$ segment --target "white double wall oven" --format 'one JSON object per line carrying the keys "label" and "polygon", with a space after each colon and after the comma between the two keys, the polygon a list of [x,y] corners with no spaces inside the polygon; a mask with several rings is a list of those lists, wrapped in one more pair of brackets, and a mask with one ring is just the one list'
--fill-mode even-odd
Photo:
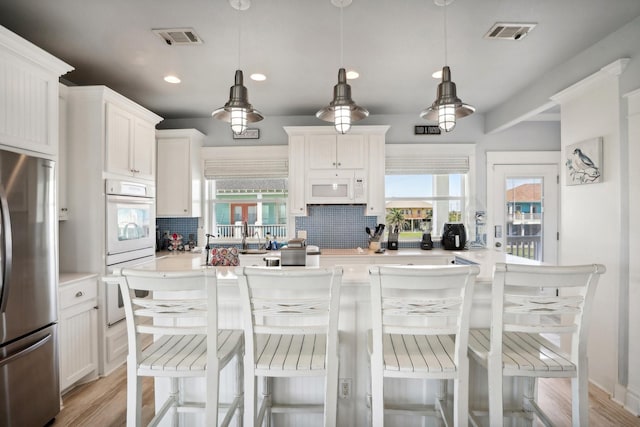
{"label": "white double wall oven", "polygon": [[[116,268],[132,266],[152,259],[155,255],[155,189],[153,185],[122,180],[105,180],[106,214],[106,267],[108,274]],[[107,326],[112,326],[125,318],[124,306],[119,288],[115,286],[107,286],[106,301],[105,300]]]}

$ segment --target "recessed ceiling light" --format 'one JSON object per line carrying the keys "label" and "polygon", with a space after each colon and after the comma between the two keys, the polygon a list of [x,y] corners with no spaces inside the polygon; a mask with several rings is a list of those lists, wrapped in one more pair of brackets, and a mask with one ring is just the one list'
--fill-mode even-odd
{"label": "recessed ceiling light", "polygon": [[264,74],[258,73],[254,73],[250,75],[250,78],[255,81],[262,81],[266,80],[266,76]]}
{"label": "recessed ceiling light", "polygon": [[353,70],[348,70],[346,74],[347,79],[354,80],[352,79],[356,79],[359,77],[359,73],[357,71]]}
{"label": "recessed ceiling light", "polygon": [[164,80],[169,83],[176,84],[180,83],[181,81],[177,76],[169,75],[168,75],[164,77]]}
{"label": "recessed ceiling light", "polygon": [[442,77],[442,69],[440,69],[432,73],[432,77],[435,79],[441,79]]}

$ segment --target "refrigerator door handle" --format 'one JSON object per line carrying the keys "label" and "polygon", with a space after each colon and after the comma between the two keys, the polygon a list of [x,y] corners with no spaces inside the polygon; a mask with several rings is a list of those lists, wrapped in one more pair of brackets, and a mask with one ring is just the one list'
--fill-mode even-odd
{"label": "refrigerator door handle", "polygon": [[11,224],[8,203],[6,193],[4,186],[0,184],[0,276],[1,280],[0,285],[0,314],[6,311],[10,281],[12,261],[12,247]]}
{"label": "refrigerator door handle", "polygon": [[4,359],[0,359],[0,368],[10,363],[15,360],[24,356],[41,347],[53,338],[51,334],[47,334],[47,335],[36,342]]}

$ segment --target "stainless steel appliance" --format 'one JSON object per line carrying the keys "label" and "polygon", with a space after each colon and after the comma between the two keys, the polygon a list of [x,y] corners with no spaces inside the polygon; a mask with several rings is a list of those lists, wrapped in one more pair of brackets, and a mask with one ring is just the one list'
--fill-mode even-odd
{"label": "stainless steel appliance", "polygon": [[[155,187],[144,183],[119,180],[106,180],[105,184],[106,198],[106,269],[109,274],[115,267],[127,267],[152,260],[155,256],[156,237],[155,232]],[[107,326],[112,326],[125,318],[123,301],[118,287],[113,285],[107,285],[105,302],[106,320]]]}
{"label": "stainless steel appliance", "polygon": [[56,225],[54,165],[53,161],[0,150],[0,426],[43,426],[60,412],[59,380],[57,352],[56,236],[55,229]]}
{"label": "stainless steel appliance", "polygon": [[464,249],[466,242],[466,230],[464,224],[460,223],[445,223],[443,227],[442,241],[442,245],[443,249],[450,250],[457,250]]}

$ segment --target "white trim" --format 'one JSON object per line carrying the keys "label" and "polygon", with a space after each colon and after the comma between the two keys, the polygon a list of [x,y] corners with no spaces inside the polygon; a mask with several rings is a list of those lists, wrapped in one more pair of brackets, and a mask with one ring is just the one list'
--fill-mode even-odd
{"label": "white trim", "polygon": [[554,101],[559,104],[564,103],[582,94],[587,90],[588,90],[595,84],[607,78],[618,76],[625,70],[631,58],[621,58],[603,67],[596,72],[583,79],[550,97]]}
{"label": "white trim", "polygon": [[[486,154],[486,192],[487,214],[493,205],[494,195],[494,188],[493,183],[495,179],[494,169],[496,165],[557,165],[560,171],[561,155],[561,151],[488,151]],[[494,243],[493,226],[493,215],[487,215],[486,228],[487,238],[487,248],[493,248]],[[561,206],[558,202],[558,220],[559,222]],[[559,254],[559,246],[557,252]]]}

